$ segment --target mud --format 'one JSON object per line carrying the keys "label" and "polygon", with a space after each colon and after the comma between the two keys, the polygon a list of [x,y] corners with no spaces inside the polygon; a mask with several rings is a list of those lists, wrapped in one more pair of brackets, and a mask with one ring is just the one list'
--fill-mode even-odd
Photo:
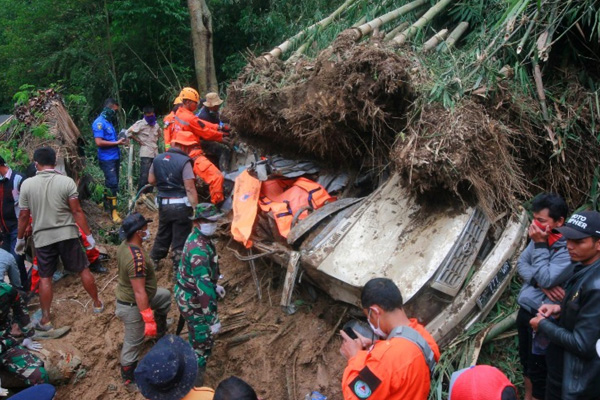
{"label": "mud", "polygon": [[[222,235],[218,240],[221,268],[224,278],[221,282],[227,291],[226,298],[218,305],[224,332],[219,335],[208,365],[206,383],[214,388],[224,378],[236,375],[249,382],[263,399],[303,399],[307,393],[316,390],[333,399],[341,399],[340,383],[345,361],[339,353],[340,339],[336,327],[347,311],[347,305],[335,302],[314,288],[301,284],[295,291],[293,298],[298,309],[294,315],[286,315],[279,306],[285,273],[282,268],[261,260],[255,262],[262,289],[262,300],[258,300],[256,289],[247,264],[239,261],[227,250],[228,238]],[[96,275],[96,282],[106,309],[101,315],[92,315],[90,300],[77,277],[67,276],[55,284],[52,316],[55,327],[70,325],[73,330],[61,340],[75,346],[83,355],[82,370],[70,382],[58,388],[57,398],[65,400],[78,400],[143,399],[140,393],[129,393],[120,382],[119,357],[123,336],[123,326],[115,316],[116,262],[114,258],[116,246],[104,244],[112,258],[107,265],[111,271],[105,275]],[[170,262],[163,260],[159,272],[159,285],[172,290]],[[177,307],[173,302],[169,317],[175,321],[169,328],[169,333],[174,333],[178,316]],[[148,339],[144,344],[144,352],[150,349],[154,341]],[[150,229],[154,236],[158,225],[156,217]],[[38,299],[33,298],[31,312],[37,308]],[[186,328],[181,335],[186,339]]]}

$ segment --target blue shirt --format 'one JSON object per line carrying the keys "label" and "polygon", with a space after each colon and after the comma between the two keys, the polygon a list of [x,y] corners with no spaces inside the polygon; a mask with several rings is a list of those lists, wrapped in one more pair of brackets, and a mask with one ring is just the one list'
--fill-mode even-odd
{"label": "blue shirt", "polygon": [[[105,117],[101,115],[93,122],[92,127],[94,138],[101,138],[107,141],[116,142],[118,139],[117,133],[113,125]],[[116,160],[120,160],[120,150],[118,146],[112,147],[98,147],[98,159],[102,161]]]}

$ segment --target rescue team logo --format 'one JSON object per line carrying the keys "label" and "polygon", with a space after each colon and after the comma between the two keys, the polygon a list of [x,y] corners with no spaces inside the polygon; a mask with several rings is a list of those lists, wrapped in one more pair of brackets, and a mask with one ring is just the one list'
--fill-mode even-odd
{"label": "rescue team logo", "polygon": [[362,399],[366,399],[371,396],[372,392],[370,388],[366,383],[361,380],[357,380],[354,384],[354,386],[353,391],[358,398]]}
{"label": "rescue team logo", "polygon": [[98,131],[99,130],[102,130],[103,126],[103,124],[101,123],[97,123],[96,127]]}

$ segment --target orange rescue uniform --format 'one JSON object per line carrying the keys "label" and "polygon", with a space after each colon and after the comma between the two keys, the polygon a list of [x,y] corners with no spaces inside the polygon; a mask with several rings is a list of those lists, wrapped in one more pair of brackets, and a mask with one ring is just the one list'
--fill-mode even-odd
{"label": "orange rescue uniform", "polygon": [[174,120],[175,116],[175,114],[172,110],[168,115],[163,118],[164,127],[163,131],[165,147],[165,150],[169,150],[172,137],[172,131],[173,127],[172,124]]}
{"label": "orange rescue uniform", "polygon": [[[408,339],[397,337],[389,339],[376,341],[374,345],[369,351],[365,350],[359,352],[349,360],[343,375],[342,384],[343,395],[345,400],[367,399],[372,400],[427,400],[430,389],[430,372],[423,353],[417,345]],[[418,332],[429,344],[437,362],[440,356],[439,349],[433,338],[416,319],[410,319],[409,326]]]}
{"label": "orange rescue uniform", "polygon": [[201,120],[189,110],[184,107],[180,107],[177,111],[171,124],[172,128],[171,133],[171,141],[176,139],[183,149],[194,161],[193,172],[208,184],[212,203],[217,204],[224,200],[223,189],[224,178],[220,170],[209,160],[205,157],[200,145],[200,140],[223,142],[223,136],[222,132],[218,130],[218,125]]}

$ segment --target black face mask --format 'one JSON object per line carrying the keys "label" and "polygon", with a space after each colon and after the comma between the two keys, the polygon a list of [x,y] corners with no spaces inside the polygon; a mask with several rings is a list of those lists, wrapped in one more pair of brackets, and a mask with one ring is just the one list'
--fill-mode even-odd
{"label": "black face mask", "polygon": [[115,110],[111,109],[112,108],[105,107],[102,112],[101,115],[110,122],[114,125],[116,122],[116,114]]}

